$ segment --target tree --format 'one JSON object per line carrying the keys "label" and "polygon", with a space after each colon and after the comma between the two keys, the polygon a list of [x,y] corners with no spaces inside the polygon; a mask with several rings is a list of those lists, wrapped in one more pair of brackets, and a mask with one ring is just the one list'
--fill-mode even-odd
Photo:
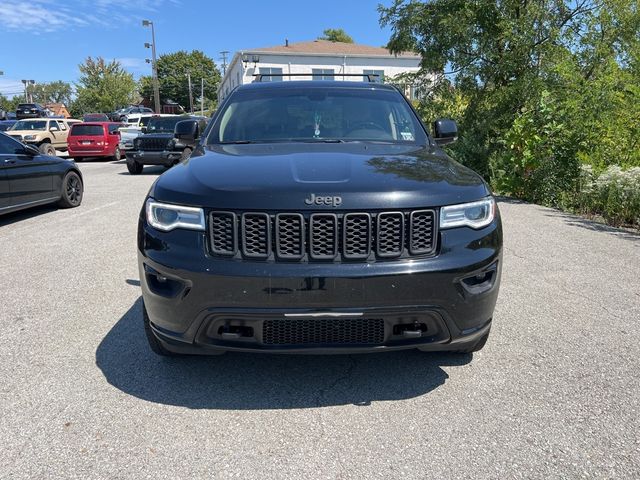
{"label": "tree", "polygon": [[[217,99],[217,90],[220,80],[220,73],[214,61],[199,50],[194,50],[190,52],[184,51],[160,55],[157,62],[158,76],[160,87],[160,94],[161,100],[173,100],[186,109],[190,108],[188,77],[187,73],[191,75],[192,95],[195,110],[199,106],[201,88],[201,81],[204,80],[204,103],[207,108],[213,107]],[[140,90],[142,97],[153,103],[153,85],[151,77],[141,77],[140,82]]]}
{"label": "tree", "polygon": [[95,59],[88,57],[83,64],[78,65],[81,74],[78,83],[76,84],[77,96],[72,106],[72,115],[77,116],[87,112],[110,112],[137,101],[137,86],[132,75],[125,71],[119,62],[115,61],[107,62],[99,56]]}
{"label": "tree", "polygon": [[460,141],[450,147],[456,158],[481,173],[503,192],[553,205],[561,205],[569,196],[579,172],[579,162],[587,162],[602,168],[611,160],[640,166],[638,139],[639,93],[640,39],[637,35],[640,13],[634,0],[442,0],[394,0],[389,7],[379,7],[381,24],[391,26],[392,34],[387,46],[393,52],[412,50],[422,54],[421,71],[415,79],[426,93],[417,109],[430,117],[452,115],[460,125]]}
{"label": "tree", "polygon": [[334,29],[330,28],[323,31],[323,36],[319,37],[320,40],[327,40],[333,42],[354,43],[353,38],[346,33],[342,28]]}
{"label": "tree", "polygon": [[44,83],[40,83],[28,86],[28,92],[33,98],[34,102],[43,104],[52,103],[62,103],[68,106],[71,102],[72,94],[72,85],[63,81],[53,81],[55,82]]}

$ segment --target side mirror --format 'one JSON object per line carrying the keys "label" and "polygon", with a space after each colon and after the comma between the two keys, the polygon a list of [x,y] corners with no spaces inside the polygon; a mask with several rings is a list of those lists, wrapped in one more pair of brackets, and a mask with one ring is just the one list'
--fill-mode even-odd
{"label": "side mirror", "polygon": [[440,145],[444,145],[452,143],[457,140],[458,137],[457,126],[455,121],[447,119],[438,119],[433,123],[433,127],[434,137],[436,144]]}
{"label": "side mirror", "polygon": [[27,155],[32,157],[40,155],[40,152],[38,148],[32,145],[28,144],[24,146],[24,153]]}
{"label": "side mirror", "polygon": [[184,120],[177,123],[174,132],[174,137],[177,139],[193,142],[199,137],[199,126],[197,120]]}
{"label": "side mirror", "polygon": [[51,126],[49,129],[49,131],[58,131],[60,130],[58,126]]}

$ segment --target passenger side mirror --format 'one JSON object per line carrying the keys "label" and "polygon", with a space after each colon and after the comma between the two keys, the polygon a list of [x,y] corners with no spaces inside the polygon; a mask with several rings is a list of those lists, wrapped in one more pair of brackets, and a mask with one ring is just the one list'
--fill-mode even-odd
{"label": "passenger side mirror", "polygon": [[54,125],[50,126],[49,130],[52,131],[58,131],[60,130],[58,126],[57,125]]}
{"label": "passenger side mirror", "polygon": [[457,140],[458,137],[457,126],[455,121],[448,119],[438,119],[433,123],[433,127],[434,137],[436,144],[440,145],[444,145],[452,143]]}
{"label": "passenger side mirror", "polygon": [[193,142],[199,137],[199,126],[197,120],[184,120],[177,123],[174,132],[174,137],[177,139]]}
{"label": "passenger side mirror", "polygon": [[32,157],[37,156],[41,153],[40,152],[38,148],[32,145],[25,145],[24,148],[24,153],[27,155]]}

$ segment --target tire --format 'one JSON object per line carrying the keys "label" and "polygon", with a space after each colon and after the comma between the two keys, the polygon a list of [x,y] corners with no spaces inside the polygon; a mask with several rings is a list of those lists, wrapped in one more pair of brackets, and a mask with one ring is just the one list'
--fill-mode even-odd
{"label": "tire", "polygon": [[83,196],[83,183],[79,174],[74,171],[70,171],[65,176],[62,183],[62,187],[61,198],[57,204],[62,208],[73,208],[77,207],[81,204]]}
{"label": "tire", "polygon": [[46,142],[39,145],[39,150],[42,154],[50,156],[56,156],[55,148],[49,143]]}
{"label": "tire", "polygon": [[470,345],[465,348],[457,350],[452,351],[453,353],[468,354],[479,351],[485,346],[489,337],[489,332],[488,332],[480,338],[473,344]]}
{"label": "tire", "polygon": [[127,159],[127,168],[130,174],[135,175],[136,175],[141,173],[143,169],[143,165],[131,159]]}
{"label": "tire", "polygon": [[120,147],[116,147],[114,154],[111,158],[115,161],[120,161],[122,157],[121,156],[121,152],[119,148]]}
{"label": "tire", "polygon": [[190,157],[192,153],[192,149],[190,148],[185,148],[182,153],[179,161],[181,162],[184,161]]}
{"label": "tire", "polygon": [[158,355],[168,357],[177,355],[168,350],[162,345],[153,332],[150,324],[150,320],[147,313],[146,309],[143,303],[143,318],[144,328],[146,336],[149,346],[154,353]]}

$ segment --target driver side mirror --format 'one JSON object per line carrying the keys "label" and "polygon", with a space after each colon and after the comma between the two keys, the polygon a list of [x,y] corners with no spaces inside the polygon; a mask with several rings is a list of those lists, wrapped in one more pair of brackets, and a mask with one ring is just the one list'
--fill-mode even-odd
{"label": "driver side mirror", "polygon": [[448,119],[437,119],[433,124],[434,139],[437,145],[444,145],[452,143],[456,141],[458,137],[457,126],[455,121]]}
{"label": "driver side mirror", "polygon": [[177,139],[193,142],[199,137],[199,128],[198,121],[194,120],[184,120],[177,123],[174,132],[174,137]]}
{"label": "driver side mirror", "polygon": [[27,155],[32,157],[40,155],[40,152],[38,148],[32,145],[28,144],[24,146],[24,153]]}
{"label": "driver side mirror", "polygon": [[50,125],[49,131],[58,131],[60,130],[58,126],[54,125],[52,125],[51,127]]}

